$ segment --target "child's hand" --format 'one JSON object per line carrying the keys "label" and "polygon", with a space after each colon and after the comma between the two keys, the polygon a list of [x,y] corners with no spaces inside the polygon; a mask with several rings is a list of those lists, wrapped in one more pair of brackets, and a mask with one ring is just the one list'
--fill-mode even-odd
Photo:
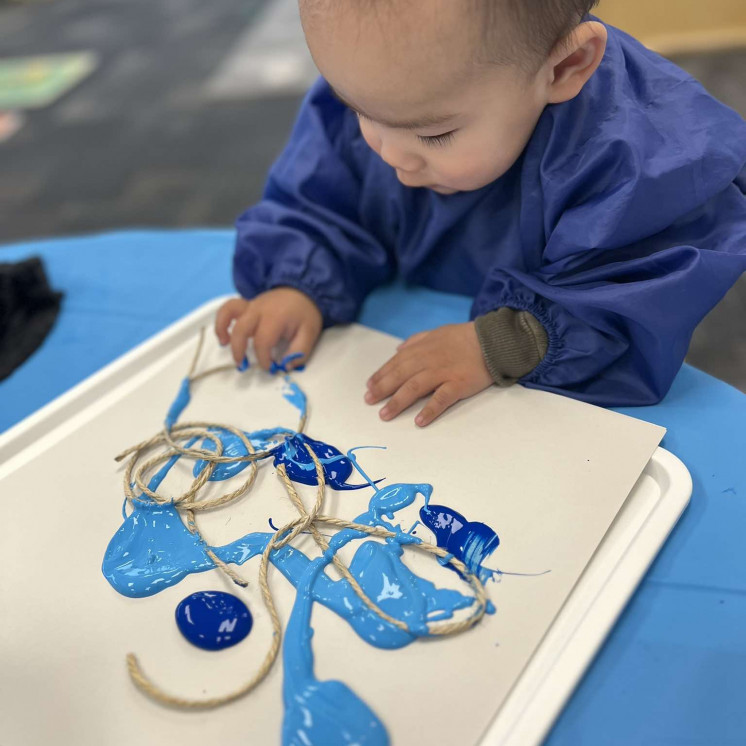
{"label": "child's hand", "polygon": [[426,426],[457,401],[470,397],[489,387],[493,382],[484,362],[474,323],[447,325],[434,330],[414,335],[399,346],[397,354],[383,366],[369,379],[365,402],[374,404],[393,394],[380,413],[382,419],[389,421],[420,398],[434,392],[415,420],[417,425]]}
{"label": "child's hand", "polygon": [[304,364],[316,343],[323,327],[322,314],[316,305],[307,295],[293,288],[279,287],[263,293],[251,300],[236,298],[229,300],[221,306],[216,316],[215,331],[222,346],[230,342],[233,358],[240,366],[246,354],[247,342],[253,338],[254,351],[260,366],[268,371],[272,361],[273,349],[281,342],[288,343],[284,355],[303,353],[304,357],[290,363],[294,367]]}

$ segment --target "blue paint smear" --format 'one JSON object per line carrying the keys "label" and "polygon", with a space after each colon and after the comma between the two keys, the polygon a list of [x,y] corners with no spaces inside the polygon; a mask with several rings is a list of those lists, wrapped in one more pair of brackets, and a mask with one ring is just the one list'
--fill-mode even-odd
{"label": "blue paint smear", "polygon": [[231,594],[219,591],[201,591],[192,594],[181,601],[177,607],[175,614],[177,626],[185,638],[194,645],[202,649],[213,651],[221,650],[241,642],[250,633],[253,623],[253,618],[247,606],[238,598]]}
{"label": "blue paint smear", "polygon": [[382,723],[372,710],[342,681],[319,681],[314,675],[314,660],[311,642],[313,634],[311,615],[313,603],[312,590],[323,569],[331,559],[331,555],[326,554],[311,563],[298,584],[296,600],[287,625],[283,648],[283,665],[284,669],[283,694],[285,709],[282,727],[282,746],[347,746],[351,744],[370,746],[387,746],[390,741]]}
{"label": "blue paint smear", "polygon": [[[275,374],[279,372],[288,373],[288,365],[293,361],[304,357],[302,351],[284,356],[280,362],[271,361],[269,372],[271,374]],[[300,365],[295,368],[296,371],[301,371],[305,369],[305,365]]]}
{"label": "blue paint smear", "polygon": [[190,383],[189,377],[182,379],[178,393],[169,410],[165,419],[165,424],[168,429],[172,428],[190,402],[191,398]]}
{"label": "blue paint smear", "polygon": [[282,393],[285,399],[299,410],[302,416],[305,416],[307,411],[307,400],[305,395],[301,388],[286,375]]}

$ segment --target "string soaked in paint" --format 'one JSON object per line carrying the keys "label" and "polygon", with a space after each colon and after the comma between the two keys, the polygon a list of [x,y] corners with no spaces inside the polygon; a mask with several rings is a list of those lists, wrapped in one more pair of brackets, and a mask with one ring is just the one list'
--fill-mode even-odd
{"label": "string soaked in paint", "polygon": [[[129,456],[124,473],[124,491],[128,502],[172,504],[185,514],[185,526],[207,546],[196,522],[196,513],[226,505],[247,493],[255,481],[258,470],[257,461],[269,456],[274,449],[257,451],[243,431],[235,427],[205,422],[175,423],[185,404],[175,413],[170,411],[162,432],[120,453],[115,460],[120,461]],[[291,502],[298,512],[298,517],[276,530],[262,553],[258,575],[260,591],[270,619],[273,633],[267,652],[254,675],[242,686],[222,696],[199,699],[186,698],[166,692],[144,673],[135,654],[130,652],[126,658],[128,672],[135,685],[145,694],[162,704],[187,709],[209,709],[223,705],[244,696],[257,687],[270,671],[278,655],[283,631],[268,578],[271,553],[292,543],[302,532],[309,532],[323,554],[329,551],[329,543],[316,526],[324,525],[353,530],[369,536],[385,539],[399,539],[402,535],[380,527],[361,524],[322,514],[326,488],[323,465],[311,447],[303,443],[315,467],[317,487],[313,506],[307,510],[283,464],[277,465],[277,474]],[[458,571],[474,592],[476,607],[469,616],[457,621],[426,623],[428,635],[437,636],[455,635],[471,628],[485,615],[488,599],[483,583],[462,561],[440,547],[411,540],[401,545],[435,556]],[[185,492],[175,498],[161,495],[146,486],[145,474],[175,456],[206,462],[203,469]],[[250,473],[237,489],[211,499],[200,499],[199,495],[219,463],[250,462]],[[365,606],[391,625],[413,636],[418,636],[406,623],[388,614],[369,598],[343,561],[333,552],[331,561]],[[193,361],[183,385],[188,393],[192,384],[218,372],[234,369],[232,365],[219,366],[195,375],[204,339],[204,329],[202,329]],[[248,453],[244,456],[224,456],[221,440],[213,433],[217,430],[227,431],[239,438]],[[205,551],[219,569],[239,587],[248,587],[248,581],[224,562],[211,549]],[[215,445],[214,451],[191,447],[193,443],[205,438]],[[289,433],[286,437],[292,437],[302,432],[307,421],[303,411],[297,431]],[[164,446],[165,450],[146,459],[146,454]],[[134,490],[135,485],[140,491],[139,496]]]}

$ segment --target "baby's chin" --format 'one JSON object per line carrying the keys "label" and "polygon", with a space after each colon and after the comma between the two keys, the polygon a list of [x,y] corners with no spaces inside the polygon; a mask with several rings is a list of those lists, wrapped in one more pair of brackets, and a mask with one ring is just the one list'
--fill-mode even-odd
{"label": "baby's chin", "polygon": [[[491,178],[488,179],[480,178],[468,180],[463,180],[456,186],[450,186],[438,184],[427,185],[427,188],[441,195],[450,195],[460,193],[477,191],[488,185],[495,180]],[[494,178],[499,178],[500,174]]]}
{"label": "baby's chin", "polygon": [[430,189],[435,192],[441,195],[450,195],[458,193],[461,190],[454,189],[449,187],[439,186],[431,186]]}

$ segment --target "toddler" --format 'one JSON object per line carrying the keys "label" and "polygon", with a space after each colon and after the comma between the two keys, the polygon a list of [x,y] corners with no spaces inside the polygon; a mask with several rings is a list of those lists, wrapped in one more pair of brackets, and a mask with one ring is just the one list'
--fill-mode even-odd
{"label": "toddler", "polygon": [[685,73],[623,33],[588,15],[596,0],[300,0],[300,11],[307,42],[322,76],[306,96],[288,146],[270,172],[263,200],[238,218],[234,280],[241,297],[228,301],[217,314],[216,333],[240,364],[251,338],[259,364],[267,370],[277,345],[308,358],[324,327],[354,320],[367,293],[399,274],[408,282],[474,297],[470,320],[412,336],[369,380],[364,400],[374,405],[388,398],[380,417],[390,420],[422,397],[429,397],[414,420],[424,427],[457,401],[493,385],[523,384],[605,406],[651,404],[663,398],[683,360],[694,328],[746,268],[746,123]]}

